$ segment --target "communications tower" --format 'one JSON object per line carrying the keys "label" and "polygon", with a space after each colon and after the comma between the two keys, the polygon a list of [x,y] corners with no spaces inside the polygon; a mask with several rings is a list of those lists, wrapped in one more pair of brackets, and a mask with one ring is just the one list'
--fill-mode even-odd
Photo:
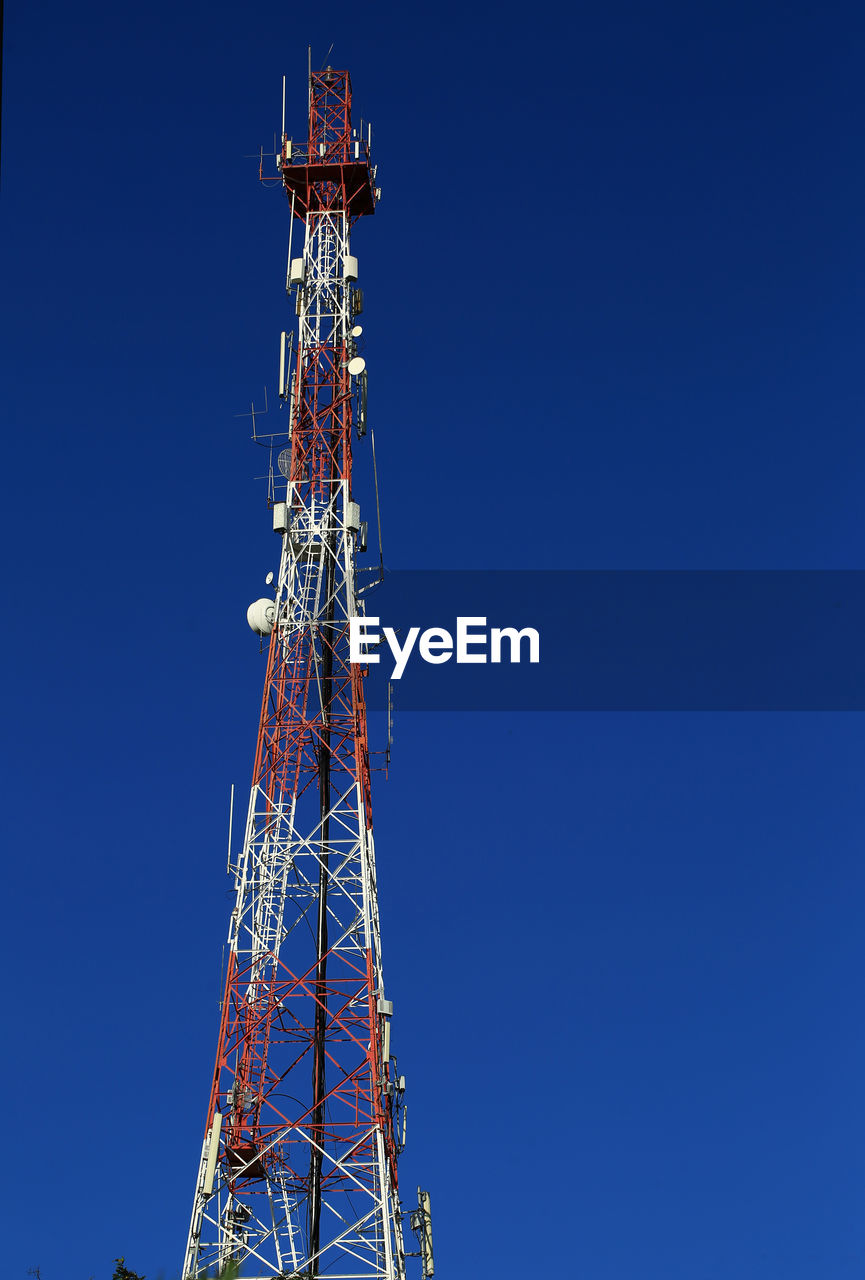
{"label": "communications tower", "polygon": [[[370,158],[371,135],[352,128],[350,76],[329,67],[309,76],[308,142],[298,147],[283,132],[276,170],[304,232],[302,252],[289,260],[287,287],[296,297],[297,333],[281,338],[279,394],[287,409],[285,435],[269,437],[279,474],[271,472],[268,499],[282,551],[274,595],[249,606],[249,625],[268,640],[267,665],[243,847],[230,861],[236,884],[215,1064],[183,1271],[184,1280],[227,1273],[262,1280],[326,1276],[330,1280],[403,1280],[406,1254],[396,1179],[405,1086],[390,1050],[391,1005],[383,979],[374,851],[363,668],[349,662],[349,619],[364,612],[358,595],[356,558],[366,536],[352,486],[352,437],[366,434],[366,372],[356,348],[361,307],[357,259],[350,253],[350,229],[357,218],[374,213],[379,195]],[[412,1217],[425,1277],[433,1274],[428,1194],[422,1191]]]}

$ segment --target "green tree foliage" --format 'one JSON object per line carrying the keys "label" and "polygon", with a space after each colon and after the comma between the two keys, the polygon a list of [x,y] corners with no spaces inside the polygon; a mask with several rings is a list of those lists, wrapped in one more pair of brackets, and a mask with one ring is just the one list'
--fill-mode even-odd
{"label": "green tree foliage", "polygon": [[129,1269],[125,1265],[125,1259],[121,1257],[115,1260],[115,1269],[112,1280],[146,1280],[146,1277],[140,1275]]}
{"label": "green tree foliage", "polygon": [[[124,1257],[115,1259],[115,1269],[111,1280],[146,1280],[146,1277],[126,1267]],[[239,1263],[230,1260],[221,1271],[214,1269],[212,1280],[239,1280]],[[27,1274],[38,1278],[40,1274],[38,1268],[29,1270]],[[204,1280],[211,1275],[209,1269],[204,1275]]]}

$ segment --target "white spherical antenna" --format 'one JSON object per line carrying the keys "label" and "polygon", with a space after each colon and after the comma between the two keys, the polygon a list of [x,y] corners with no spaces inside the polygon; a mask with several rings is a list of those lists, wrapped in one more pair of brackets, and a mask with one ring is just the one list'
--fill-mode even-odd
{"label": "white spherical antenna", "polygon": [[353,327],[351,331],[351,338],[357,338],[361,336],[363,332],[363,327],[359,324]]}
{"label": "white spherical antenna", "polygon": [[366,368],[366,361],[361,357],[357,356],[349,361],[348,366],[349,375],[357,376]]}
{"label": "white spherical antenna", "polygon": [[286,447],[280,451],[277,460],[278,469],[285,478],[290,478],[291,454],[291,447]]}
{"label": "white spherical antenna", "polygon": [[269,635],[273,629],[275,617],[275,601],[262,598],[250,605],[247,611],[247,621],[254,633],[261,636]]}

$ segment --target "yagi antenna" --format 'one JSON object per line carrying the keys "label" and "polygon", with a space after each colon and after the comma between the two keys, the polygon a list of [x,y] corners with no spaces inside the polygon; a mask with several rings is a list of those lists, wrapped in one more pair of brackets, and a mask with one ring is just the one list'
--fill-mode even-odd
{"label": "yagi antenna", "polygon": [[265,407],[264,410],[256,410],[254,402],[251,402],[249,413],[238,414],[234,414],[234,418],[251,417],[252,421],[252,439],[258,441],[255,425],[256,413],[260,416],[268,414],[267,391],[265,385],[264,392]]}

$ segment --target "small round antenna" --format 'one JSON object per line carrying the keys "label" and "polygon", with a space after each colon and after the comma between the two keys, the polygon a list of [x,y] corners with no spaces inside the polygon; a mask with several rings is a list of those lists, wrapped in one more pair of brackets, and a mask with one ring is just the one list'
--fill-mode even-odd
{"label": "small round antenna", "polygon": [[363,332],[363,327],[359,324],[354,326],[351,330],[351,338],[357,338],[361,336]]}
{"label": "small round antenna", "polygon": [[271,585],[274,579],[274,574],[272,571],[267,574],[265,581],[265,585]]}
{"label": "small round antenna", "polygon": [[278,469],[285,478],[290,478],[291,454],[291,450],[289,446],[280,451],[277,460]]}
{"label": "small round antenna", "polygon": [[348,364],[348,371],[350,375],[357,376],[365,369],[366,363],[363,357],[358,356],[351,359]]}

